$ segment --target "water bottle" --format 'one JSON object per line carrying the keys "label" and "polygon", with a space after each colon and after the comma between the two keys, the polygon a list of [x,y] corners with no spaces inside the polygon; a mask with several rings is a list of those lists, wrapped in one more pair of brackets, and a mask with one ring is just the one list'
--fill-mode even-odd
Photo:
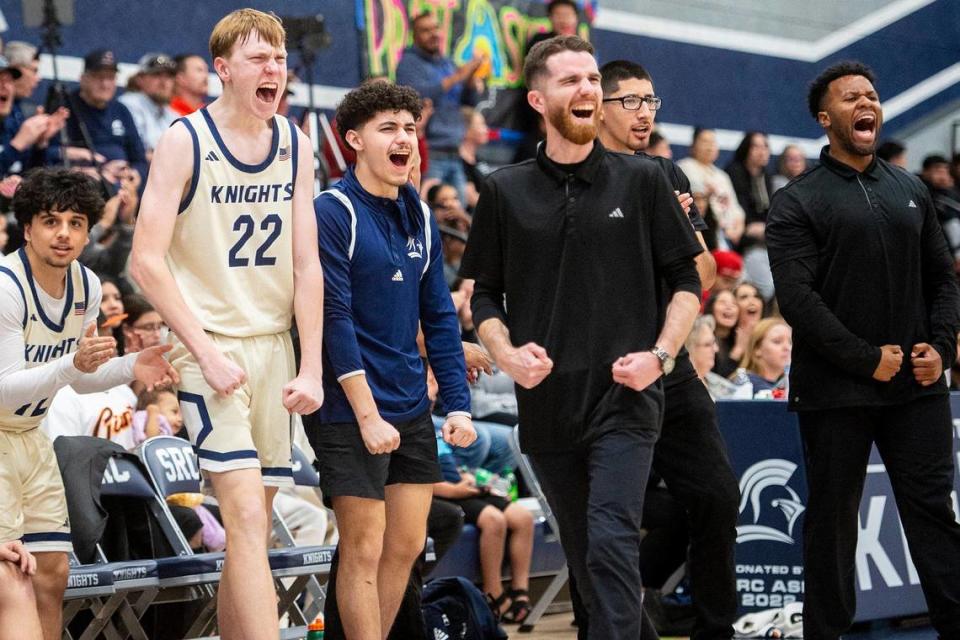
{"label": "water bottle", "polygon": [[479,467],[474,470],[473,474],[475,479],[475,483],[478,488],[481,488],[488,485],[493,481],[494,474],[487,470]]}
{"label": "water bottle", "polygon": [[734,393],[731,397],[733,399],[753,399],[753,386],[744,368],[738,368],[733,379],[736,389]]}
{"label": "water bottle", "polygon": [[518,484],[517,477],[511,468],[507,468],[504,475],[508,482],[509,486],[507,497],[511,502],[515,502],[519,499]]}
{"label": "water bottle", "polygon": [[504,475],[494,475],[490,485],[491,494],[507,498],[510,492],[510,480]]}
{"label": "water bottle", "polygon": [[324,640],[324,620],[321,614],[313,623],[308,626],[308,633],[305,640]]}

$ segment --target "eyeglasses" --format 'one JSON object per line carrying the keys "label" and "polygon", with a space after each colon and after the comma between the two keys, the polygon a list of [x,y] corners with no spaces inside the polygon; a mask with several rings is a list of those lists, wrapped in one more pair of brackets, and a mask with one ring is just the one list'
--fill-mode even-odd
{"label": "eyeglasses", "polygon": [[645,102],[650,111],[656,111],[661,107],[662,101],[661,97],[657,97],[630,95],[620,97],[604,98],[602,102],[611,102],[615,101],[620,102],[622,106],[625,110],[634,111],[639,110]]}
{"label": "eyeglasses", "polygon": [[148,333],[161,332],[165,331],[169,327],[164,323],[149,323],[141,325],[133,325],[134,330],[142,331]]}

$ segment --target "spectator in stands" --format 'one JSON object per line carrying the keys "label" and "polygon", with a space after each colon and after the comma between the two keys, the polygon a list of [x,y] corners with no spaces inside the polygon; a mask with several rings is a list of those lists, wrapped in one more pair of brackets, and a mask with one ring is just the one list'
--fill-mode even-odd
{"label": "spectator in stands", "polygon": [[743,274],[743,258],[737,253],[733,251],[721,250],[716,250],[712,252],[717,266],[717,274],[714,285],[711,290],[711,293],[725,290],[731,291],[739,284]]}
{"label": "spectator in stands", "polygon": [[719,350],[718,342],[715,333],[716,321],[713,315],[702,315],[697,318],[687,339],[685,345],[690,354],[690,358],[700,380],[706,387],[712,398],[716,399],[731,396],[734,391],[734,385],[728,380],[713,371],[716,363],[716,357]]}
{"label": "spectator in stands", "polygon": [[662,157],[668,159],[673,159],[673,153],[669,141],[661,132],[654,130],[650,135],[646,153],[651,156],[656,157]]}
{"label": "spectator in stands", "polygon": [[899,167],[906,169],[907,165],[907,150],[904,144],[896,140],[888,139],[883,142],[877,147],[876,152],[877,157]]}
{"label": "spectator in stands", "polygon": [[426,199],[431,208],[440,228],[443,245],[444,271],[444,278],[450,288],[460,279],[457,273],[465,248],[466,238],[470,228],[471,218],[464,209],[457,191],[452,185],[440,183],[429,188]]}
{"label": "spectator in stands", "polygon": [[208,97],[209,68],[203,57],[197,54],[186,53],[175,56],[176,70],[174,82],[174,94],[170,102],[170,107],[181,116],[189,115],[204,105]]}
{"label": "spectator in stands", "polygon": [[115,278],[122,278],[125,272],[132,243],[135,216],[139,201],[138,189],[140,182],[139,174],[130,169],[123,171],[116,193],[107,200],[103,214],[98,222],[90,231],[89,237],[90,241],[83,250],[79,259],[81,263],[94,271]]}
{"label": "spectator in stands", "polygon": [[748,346],[740,362],[740,367],[744,369],[753,387],[753,392],[773,389],[781,383],[791,359],[792,343],[792,330],[781,318],[772,317],[763,319],[756,323],[751,333]]}
{"label": "spectator in stands", "polygon": [[169,105],[173,94],[174,82],[177,66],[173,59],[162,53],[150,53],[140,58],[137,79],[138,91],[125,93],[120,100],[130,111],[144,145],[148,162],[151,158],[160,136],[179,116]]}
{"label": "spectator in stands", "polygon": [[772,184],[773,192],[776,192],[805,171],[807,167],[806,156],[800,147],[796,145],[790,144],[785,146],[780,155],[778,163],[778,174],[773,177]]}
{"label": "spectator in stands", "polygon": [[137,182],[146,175],[147,163],[142,141],[130,112],[116,97],[117,87],[117,62],[113,51],[98,49],[90,52],[84,59],[84,70],[80,78],[80,87],[70,95],[71,112],[67,121],[67,147],[61,147],[56,140],[52,141],[48,155],[52,162],[59,162],[62,153],[77,167],[82,163],[95,169],[104,181],[117,186],[129,170],[134,171]]}
{"label": "spectator in stands", "polygon": [[488,143],[490,133],[483,115],[478,109],[464,111],[467,129],[459,150],[467,180],[466,197],[465,202],[468,209],[472,211],[479,197],[479,191],[486,176],[495,169],[487,163],[477,158],[477,152],[480,147]]}
{"label": "spectator in stands", "polygon": [[725,168],[733,187],[738,201],[745,215],[744,245],[751,239],[762,240],[764,227],[771,196],[773,192],[772,177],[767,170],[770,158],[769,142],[765,133],[756,131],[747,132],[735,151],[733,159]]}
{"label": "spectator in stands", "polygon": [[769,300],[773,298],[774,290],[764,238],[766,216],[773,191],[773,177],[767,170],[770,157],[769,143],[766,134],[754,131],[746,134],[735,152],[733,160],[727,165],[726,169],[735,190],[739,204],[745,213],[745,229],[739,248],[743,255],[745,276],[757,285],[764,299]]}
{"label": "spectator in stands", "polygon": [[738,246],[744,231],[745,214],[737,199],[736,193],[728,175],[714,164],[719,155],[719,151],[715,131],[699,127],[695,129],[689,157],[679,160],[678,164],[690,180],[693,192],[705,193],[709,199],[710,209],[716,217],[721,233],[719,240],[725,249]]}
{"label": "spectator in stands", "polygon": [[547,14],[551,30],[547,32],[539,32],[529,39],[525,53],[529,51],[535,44],[559,35],[567,36],[576,35],[579,23],[579,13],[576,0],[551,0],[548,5]]}
{"label": "spectator in stands", "polygon": [[740,283],[734,288],[733,292],[739,308],[738,323],[738,329],[744,329],[748,334],[752,331],[753,327],[761,318],[765,317],[765,303],[757,286],[751,282],[746,281]]}
{"label": "spectator in stands", "polygon": [[[488,487],[477,487],[475,476],[460,472],[450,447],[443,440],[438,431],[437,442],[439,459],[444,480],[434,484],[434,495],[457,505],[463,509],[466,523],[476,526],[480,531],[479,550],[482,584],[489,605],[498,618],[507,623],[523,623],[530,611],[530,602],[528,592],[534,533],[534,521],[530,512],[518,503],[513,503],[505,496],[492,493]],[[511,589],[503,590],[501,568],[503,564],[504,550],[508,545],[511,574]]]}
{"label": "spectator in stands", "polygon": [[722,290],[712,295],[706,304],[705,313],[713,316],[716,323],[715,333],[717,338],[718,350],[713,371],[724,378],[729,377],[736,369],[749,341],[749,332],[738,331],[737,327],[739,314],[739,308],[732,291]]}
{"label": "spectator in stands", "polygon": [[108,276],[100,276],[101,284],[101,302],[100,311],[103,318],[107,320],[124,315],[124,309],[122,293],[116,280]]}
{"label": "spectator in stands", "polygon": [[42,151],[63,126],[69,114],[66,109],[60,109],[52,115],[40,113],[27,117],[16,105],[16,81],[22,77],[21,69],[12,65],[5,57],[0,56],[0,120],[3,124],[0,128],[0,179],[11,173],[19,173],[28,168],[42,164]]}
{"label": "spectator in stands", "polygon": [[934,154],[926,157],[923,161],[920,177],[928,189],[937,212],[937,216],[949,250],[954,260],[954,268],[960,274],[960,195],[950,171],[950,165],[947,159],[940,155]]}
{"label": "spectator in stands", "polygon": [[37,47],[29,43],[21,41],[10,41],[3,48],[3,54],[11,65],[21,71],[21,76],[15,82],[15,106],[25,118],[35,114],[38,106],[31,101],[34,92],[40,81],[39,68],[39,52]]}
{"label": "spectator in stands", "polygon": [[460,107],[475,107],[483,90],[483,83],[475,74],[486,58],[479,56],[459,67],[448,57],[442,55],[440,26],[433,13],[422,13],[412,20],[413,45],[405,49],[396,70],[396,83],[414,87],[422,97],[431,101],[433,112],[425,132],[430,156],[429,168],[423,178],[436,178],[455,187],[462,201],[466,197],[466,176],[458,148],[464,140],[466,129]]}

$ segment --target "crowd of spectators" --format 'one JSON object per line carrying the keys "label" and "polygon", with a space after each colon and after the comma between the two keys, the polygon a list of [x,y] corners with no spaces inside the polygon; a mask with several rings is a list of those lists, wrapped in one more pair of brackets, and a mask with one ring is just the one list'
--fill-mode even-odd
{"label": "crowd of spectators", "polygon": [[[122,95],[118,95],[118,63],[112,51],[98,48],[85,57],[78,87],[38,106],[38,48],[26,42],[8,42],[0,61],[0,253],[16,251],[23,241],[8,205],[22,174],[37,166],[65,164],[99,179],[108,203],[80,260],[100,275],[103,286],[100,332],[113,332],[121,349],[132,353],[166,338],[165,322],[130,285],[126,272],[140,195],[159,136],[179,117],[191,113],[208,101],[209,66],[201,54],[146,53]],[[799,145],[786,145],[774,159],[767,134],[756,130],[746,133],[729,163],[721,169],[716,130],[697,126],[690,141],[689,154],[677,162],[690,180],[692,198],[710,228],[703,235],[718,264],[715,285],[704,293],[703,312],[685,343],[698,374],[714,398],[786,398],[791,346],[791,328],[779,317],[764,237],[767,214],[777,191],[802,175],[811,163]],[[442,54],[440,25],[431,13],[412,20],[413,44],[402,53],[395,82],[415,87],[425,102],[420,126],[421,196],[431,207],[442,232],[446,279],[459,314],[464,342],[477,343],[469,303],[473,283],[457,276],[483,180],[495,169],[483,152],[492,135],[477,105],[484,94],[490,60],[481,54],[461,66]],[[477,469],[507,478],[516,466],[509,442],[517,411],[512,379],[486,362],[471,389],[478,439],[474,446],[451,451],[438,439],[446,472],[434,495],[463,509],[467,522],[479,526],[484,589],[493,596],[511,592],[510,606],[500,612],[519,621],[528,613],[525,597],[533,538],[533,521],[529,513],[502,495],[478,488]],[[66,388],[56,396],[43,427],[49,435],[95,435],[114,440],[130,450],[156,434],[184,435],[175,394],[125,386],[84,397]],[[933,154],[924,159],[921,179],[927,185],[960,275],[960,153],[950,158]],[[318,544],[337,539],[334,528],[317,497],[285,489],[277,503],[300,542]],[[194,548],[221,549],[224,541],[215,513],[189,501],[176,515]],[[577,27],[576,2],[557,0],[550,4],[551,33],[573,33]],[[445,542],[437,549],[444,552],[453,536],[441,530],[460,527],[463,519],[446,517],[440,504],[431,533]],[[891,139],[882,145],[877,155],[897,165],[905,162],[905,146]],[[647,152],[669,158],[674,155],[669,141],[655,130]],[[499,588],[505,553],[512,570],[512,592]],[[482,347],[466,351],[482,363]],[[335,137],[345,158],[352,152]],[[536,125],[527,133],[536,139]]]}

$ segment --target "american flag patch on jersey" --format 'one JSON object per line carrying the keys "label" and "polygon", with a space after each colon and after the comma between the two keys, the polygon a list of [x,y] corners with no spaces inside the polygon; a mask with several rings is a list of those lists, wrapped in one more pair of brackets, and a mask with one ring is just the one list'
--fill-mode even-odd
{"label": "american flag patch on jersey", "polygon": [[291,151],[290,146],[286,146],[279,149],[278,159],[281,161],[285,161],[291,159]]}
{"label": "american flag patch on jersey", "polygon": [[86,302],[78,302],[74,304],[74,315],[84,315],[86,311]]}

